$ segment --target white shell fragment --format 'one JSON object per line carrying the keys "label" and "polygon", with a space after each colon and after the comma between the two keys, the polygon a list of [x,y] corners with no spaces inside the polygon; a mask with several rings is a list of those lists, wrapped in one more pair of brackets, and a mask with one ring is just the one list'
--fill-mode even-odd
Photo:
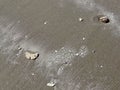
{"label": "white shell fragment", "polygon": [[55,50],[56,53],[59,51]]}
{"label": "white shell fragment", "polygon": [[83,20],[83,18],[79,18],[79,21],[82,22]]}
{"label": "white shell fragment", "polygon": [[52,81],[46,84],[48,85],[46,86],[53,87],[56,85],[56,82],[52,82]]}
{"label": "white shell fragment", "polygon": [[25,55],[26,59],[33,60],[37,59],[39,55],[38,53],[28,52],[29,51],[25,52]]}
{"label": "white shell fragment", "polygon": [[31,73],[32,76],[36,75],[34,74],[36,73]]}
{"label": "white shell fragment", "polygon": [[99,16],[99,21],[105,23],[109,23],[110,21],[108,17],[106,16],[101,16],[100,18]]}
{"label": "white shell fragment", "polygon": [[103,65],[99,66],[102,68],[103,68]]}
{"label": "white shell fragment", "polygon": [[47,21],[45,21],[44,24],[45,25],[49,22]]}
{"label": "white shell fragment", "polygon": [[83,37],[83,41],[84,40],[87,38]]}
{"label": "white shell fragment", "polygon": [[98,22],[106,23],[110,23],[110,21],[111,21],[109,17],[105,15],[96,15],[98,16],[94,17],[94,21],[95,20]]}
{"label": "white shell fragment", "polygon": [[76,53],[75,56],[79,56],[79,53]]}
{"label": "white shell fragment", "polygon": [[22,50],[22,48],[20,47],[18,47],[18,50]]}

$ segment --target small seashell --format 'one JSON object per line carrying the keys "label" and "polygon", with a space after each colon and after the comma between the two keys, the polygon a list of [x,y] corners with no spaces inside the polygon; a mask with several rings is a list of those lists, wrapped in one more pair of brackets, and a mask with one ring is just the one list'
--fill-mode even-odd
{"label": "small seashell", "polygon": [[39,56],[39,54],[34,52],[27,52],[29,51],[25,52],[25,55],[26,59],[32,60],[36,60]]}

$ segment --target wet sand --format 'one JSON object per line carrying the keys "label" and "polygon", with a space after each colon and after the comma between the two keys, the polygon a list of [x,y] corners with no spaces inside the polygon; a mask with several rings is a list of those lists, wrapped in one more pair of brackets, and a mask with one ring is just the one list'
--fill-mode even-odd
{"label": "wet sand", "polygon": [[[120,1],[116,0],[106,0],[108,1],[100,0],[50,0],[0,0],[0,90],[120,90],[120,48],[119,50],[120,42],[120,29],[119,25],[120,21],[119,19],[120,15],[119,7]],[[28,60],[25,56],[25,51],[30,51],[39,53],[39,57],[35,60]],[[104,23],[100,22],[95,19],[99,15],[106,15],[110,19],[110,23]],[[84,21],[79,21],[81,17]]]}

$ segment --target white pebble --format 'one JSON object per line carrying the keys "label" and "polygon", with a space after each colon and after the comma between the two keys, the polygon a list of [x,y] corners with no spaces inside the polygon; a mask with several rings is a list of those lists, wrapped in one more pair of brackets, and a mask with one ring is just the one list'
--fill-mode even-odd
{"label": "white pebble", "polygon": [[36,74],[34,73],[30,74],[33,76]]}
{"label": "white pebble", "polygon": [[82,20],[83,22],[83,18],[79,18],[80,23]]}
{"label": "white pebble", "polygon": [[55,50],[56,53],[59,51]]}
{"label": "white pebble", "polygon": [[76,53],[75,56],[79,56],[79,53]]}
{"label": "white pebble", "polygon": [[103,68],[103,65],[99,66],[102,68]]}
{"label": "white pebble", "polygon": [[44,23],[46,26],[47,22],[47,21],[45,21]]}
{"label": "white pebble", "polygon": [[83,41],[84,40],[87,38],[83,37]]}

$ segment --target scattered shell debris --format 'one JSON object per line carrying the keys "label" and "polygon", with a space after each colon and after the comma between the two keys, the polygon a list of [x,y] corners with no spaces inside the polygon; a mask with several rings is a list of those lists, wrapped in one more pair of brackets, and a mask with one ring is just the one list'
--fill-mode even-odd
{"label": "scattered shell debris", "polygon": [[98,22],[99,21],[103,23],[109,23],[110,21],[108,17],[103,15],[104,16],[99,16],[98,18]]}
{"label": "scattered shell debris", "polygon": [[79,52],[75,53],[75,56],[79,56],[83,58],[89,53],[87,46],[83,45],[82,47],[81,45]]}
{"label": "scattered shell debris", "polygon": [[62,65],[58,70],[57,73],[58,76],[62,74],[64,70],[65,66]]}
{"label": "scattered shell debris", "polygon": [[80,18],[78,19],[81,23],[84,19],[80,17]]}
{"label": "scattered shell debris", "polygon": [[35,52],[32,52],[29,51],[25,52],[25,55],[26,59],[32,60],[36,60],[39,56],[39,54]]}

